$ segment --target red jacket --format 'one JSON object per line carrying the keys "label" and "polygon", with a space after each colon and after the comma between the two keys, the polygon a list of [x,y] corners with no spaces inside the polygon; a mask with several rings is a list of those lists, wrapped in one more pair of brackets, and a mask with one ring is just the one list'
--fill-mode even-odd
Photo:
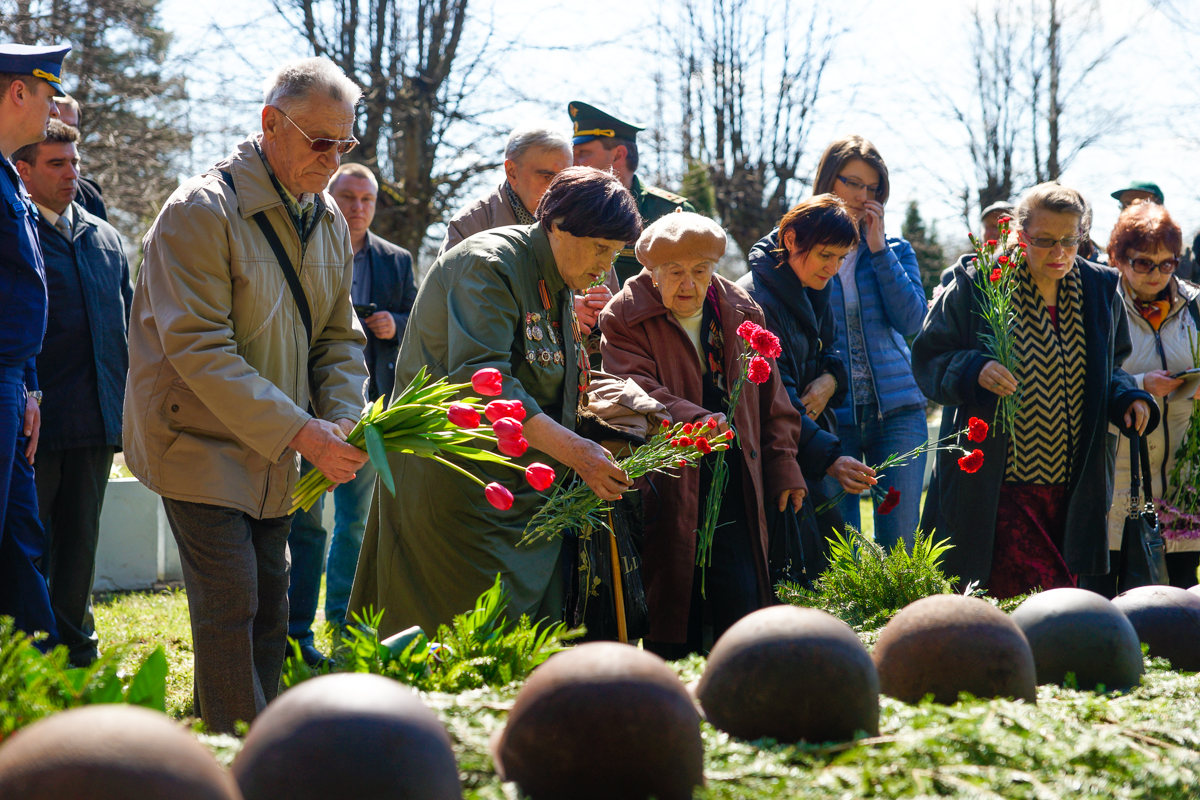
{"label": "red jacket", "polygon": [[[665,405],[674,422],[694,422],[712,416],[703,406],[700,364],[688,335],[664,305],[648,271],[644,270],[627,283],[600,314],[601,348],[605,372],[631,379]],[[698,470],[688,468],[677,478],[655,476],[656,492],[644,491],[646,519],[654,520],[646,526],[643,556],[643,574],[650,615],[650,640],[662,642],[685,642],[696,553],[696,531],[702,521]],[[752,515],[747,524],[754,540],[760,600],[765,604],[773,602],[767,563],[768,538],[764,502],[776,503],[782,491],[806,486],[795,458],[801,422],[774,368],[766,384],[746,383],[733,421],[743,444],[745,505]],[[744,290],[718,275],[714,277],[724,332],[726,376],[739,374],[738,358],[746,345],[735,331],[745,319],[764,325],[763,313]]]}

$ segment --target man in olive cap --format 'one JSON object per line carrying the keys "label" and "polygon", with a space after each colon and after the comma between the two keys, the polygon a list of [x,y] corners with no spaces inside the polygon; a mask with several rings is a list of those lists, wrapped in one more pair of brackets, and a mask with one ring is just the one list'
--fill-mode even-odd
{"label": "man in olive cap", "polygon": [[0,44],[0,203],[0,292],[4,313],[0,318],[0,616],[12,616],[18,629],[26,632],[45,631],[50,635],[38,646],[47,647],[57,643],[57,632],[45,578],[35,565],[44,551],[44,532],[39,520],[33,469],[40,427],[41,392],[38,387],[35,358],[40,351],[47,324],[47,282],[37,227],[38,213],[10,158],[19,148],[45,140],[49,118],[56,108],[53,96],[63,93],[60,80],[63,60],[71,46],[36,47],[16,44]]}
{"label": "man in olive cap", "polygon": [[[574,100],[567,106],[573,125],[573,152],[575,165],[611,170],[633,194],[644,225],[648,225],[663,216],[680,208],[690,212],[696,210],[684,197],[644,183],[635,175],[639,160],[635,136],[646,127],[622,121],[586,103]],[[634,243],[629,243],[621,252],[614,263],[614,270],[621,284],[642,270],[635,253]]]}
{"label": "man in olive cap", "polygon": [[1109,195],[1120,203],[1122,209],[1139,200],[1149,200],[1161,206],[1164,202],[1164,194],[1157,184],[1145,181],[1133,181],[1127,187],[1116,190]]}

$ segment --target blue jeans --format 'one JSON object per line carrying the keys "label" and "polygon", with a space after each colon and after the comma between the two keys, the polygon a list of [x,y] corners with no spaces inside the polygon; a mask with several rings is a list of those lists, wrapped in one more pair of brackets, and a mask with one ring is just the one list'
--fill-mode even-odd
{"label": "blue jeans", "polygon": [[[876,404],[855,406],[857,425],[840,427],[838,433],[844,454],[873,467],[891,455],[907,452],[927,441],[928,431],[924,409],[901,410],[880,421]],[[898,505],[887,515],[874,514],[874,538],[877,543],[889,550],[902,538],[911,548],[919,521],[921,492],[923,487],[925,457],[918,457],[905,465],[891,468],[878,479],[881,489],[893,487],[901,493]],[[861,530],[860,500],[863,495],[847,495],[838,506],[846,523]],[[835,486],[833,493],[840,491],[840,486]]]}
{"label": "blue jeans", "polygon": [[[313,627],[318,603],[321,572],[326,571],[326,594],[325,613],[327,622],[338,625],[344,624],[347,608],[365,528],[376,472],[369,462],[359,469],[355,480],[334,488],[334,530],[326,564],[326,532],[322,524],[325,495],[307,512],[298,512],[293,520],[288,542],[292,557],[291,582],[288,593],[290,609],[288,635],[303,644],[313,642]],[[302,475],[311,470],[313,466],[306,461],[302,463]]]}

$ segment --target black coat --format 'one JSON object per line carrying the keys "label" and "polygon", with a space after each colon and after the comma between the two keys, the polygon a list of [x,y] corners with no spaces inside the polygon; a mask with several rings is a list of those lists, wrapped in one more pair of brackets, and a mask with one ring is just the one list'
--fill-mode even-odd
{"label": "black coat", "polygon": [[[39,232],[46,269],[49,307],[47,330],[37,362],[40,386],[44,394],[40,447],[53,450],[104,445],[121,446],[124,395],[128,365],[128,321],[132,299],[131,275],[120,237],[112,226],[87,212],[77,201],[73,206],[75,222],[70,243],[44,216],[39,218]],[[81,345],[90,344],[90,350],[81,350]]]}
{"label": "black coat", "polygon": [[417,293],[412,258],[408,251],[369,232],[366,245],[371,273],[370,301],[379,309],[392,313],[396,327],[395,337],[389,340],[381,340],[364,325],[367,341],[365,357],[370,375],[368,400],[373,401],[380,396],[390,398],[395,382],[395,367],[399,349]]}
{"label": "black coat", "polygon": [[[834,411],[844,400],[849,382],[846,365],[839,352],[833,346],[836,334],[835,322],[829,300],[831,292],[828,285],[822,291],[806,288],[791,269],[772,252],[777,246],[777,230],[754,245],[749,256],[750,272],[738,282],[763,310],[767,328],[780,337],[783,352],[776,362],[784,386],[793,405],[803,418],[797,459],[809,485],[824,478],[825,470],[842,454]],[[837,381],[837,388],[819,419],[812,420],[800,399],[805,388],[820,375],[827,372]]]}
{"label": "black coat", "polygon": [[[1124,430],[1124,413],[1136,399],[1146,400],[1151,410],[1150,431],[1159,424],[1156,404],[1120,367],[1131,349],[1125,312],[1117,295],[1118,271],[1076,258],[1082,281],[1086,359],[1081,437],[1069,481],[1063,555],[1070,572],[1080,575],[1106,574],[1109,569],[1107,517],[1112,498],[1116,435],[1108,433],[1109,422]],[[981,315],[975,268],[958,266],[945,292],[935,301],[913,346],[913,372],[922,391],[955,417],[949,429],[962,430],[972,415],[993,423],[998,397],[978,384],[979,373],[990,359],[978,335],[987,328]],[[955,546],[945,554],[946,573],[959,576],[962,583],[987,581],[990,574],[999,496],[1004,479],[1009,435],[996,433],[994,427],[982,445],[961,440],[964,446],[983,449],[985,462],[979,471],[971,475],[958,468],[958,452],[939,452],[922,517],[922,528],[950,541]]]}

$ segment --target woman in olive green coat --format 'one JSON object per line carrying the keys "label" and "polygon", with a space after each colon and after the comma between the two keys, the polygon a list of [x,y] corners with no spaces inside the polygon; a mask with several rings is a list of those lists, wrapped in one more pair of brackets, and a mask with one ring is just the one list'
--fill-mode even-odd
{"label": "woman in olive green coat", "polygon": [[[401,392],[424,365],[433,377],[466,384],[477,370],[492,367],[503,375],[502,399],[522,401],[527,413],[523,431],[531,447],[517,462],[524,466],[536,461],[576,471],[601,498],[615,500],[629,485],[628,477],[611,463],[606,450],[574,433],[581,377],[579,345],[573,333],[573,293],[601,280],[625,242],[638,238],[641,225],[634,199],[612,175],[579,166],[560,172],[536,210],[537,225],[499,228],[472,236],[439,257],[425,278],[414,304],[396,365],[396,392]],[[359,561],[350,608],[382,610],[381,637],[418,624],[430,635],[455,615],[468,611],[499,573],[510,595],[509,617],[559,620],[562,615],[561,541],[556,539],[520,546],[525,526],[545,499],[508,468],[465,460],[460,465],[486,482],[497,481],[514,490],[514,504],[505,512],[492,507],[477,484],[432,460],[392,452],[388,455],[397,490],[394,498],[378,482]]]}

